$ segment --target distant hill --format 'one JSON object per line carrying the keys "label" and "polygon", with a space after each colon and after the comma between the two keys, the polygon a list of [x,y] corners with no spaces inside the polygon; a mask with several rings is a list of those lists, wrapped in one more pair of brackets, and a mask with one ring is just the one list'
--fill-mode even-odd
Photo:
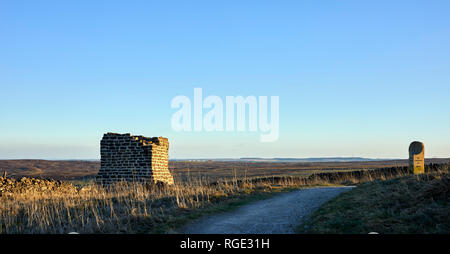
{"label": "distant hill", "polygon": [[242,158],[222,158],[200,159],[175,159],[172,161],[227,161],[240,162],[238,161],[245,162],[354,162],[375,161],[381,161],[398,160],[402,159],[378,159],[358,157],[324,157],[302,158],[270,158],[248,157],[244,157]]}
{"label": "distant hill", "polygon": [[377,159],[358,157],[314,157],[312,158],[240,158],[240,160],[247,161],[260,161],[281,162],[352,162],[371,161],[379,161],[398,160],[396,159]]}
{"label": "distant hill", "polygon": [[59,180],[66,179],[73,179],[87,177],[96,175],[100,167],[100,161],[82,160],[36,160],[0,160],[0,175],[5,171],[7,172],[7,176],[15,178],[26,177],[30,177],[51,178]]}

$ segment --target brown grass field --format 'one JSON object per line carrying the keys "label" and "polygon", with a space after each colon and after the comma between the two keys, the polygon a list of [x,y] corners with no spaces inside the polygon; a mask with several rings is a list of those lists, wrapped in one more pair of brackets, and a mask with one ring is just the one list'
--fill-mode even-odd
{"label": "brown grass field", "polygon": [[[185,223],[200,216],[229,210],[250,201],[265,198],[279,192],[314,186],[341,185],[351,185],[378,180],[384,180],[411,175],[406,167],[396,167],[367,170],[338,172],[334,170],[324,170],[319,173],[308,176],[294,176],[290,175],[277,177],[273,175],[265,177],[226,177],[212,184],[203,177],[191,177],[183,181],[179,181],[173,186],[160,187],[135,183],[127,183],[119,184],[110,189],[106,189],[89,182],[80,187],[64,181],[53,185],[50,189],[42,185],[42,181],[26,178],[16,181],[11,178],[1,178],[3,184],[19,186],[9,191],[2,190],[0,197],[0,233],[11,233],[15,234],[30,233],[66,233],[74,231],[81,233],[172,233]],[[431,164],[427,166],[427,174],[433,174],[437,177],[448,175],[449,164]],[[27,184],[37,182],[41,184],[31,185]]]}
{"label": "brown grass field", "polygon": [[[81,233],[171,233],[186,222],[204,215],[233,209],[244,203],[268,197],[279,192],[311,186],[342,185],[353,185],[376,180],[386,180],[411,175],[406,167],[407,161],[388,161],[323,163],[219,162],[170,162],[170,168],[176,179],[174,186],[160,187],[134,183],[121,183],[109,190],[96,185],[91,180],[99,168],[99,162],[70,161],[10,160],[0,162],[0,172],[7,171],[7,178],[0,177],[0,233],[67,233],[73,231]],[[435,177],[448,177],[449,164],[431,164],[428,159],[427,172]],[[27,178],[19,179],[24,176],[70,180],[61,182],[51,181],[51,185],[45,185],[47,181]],[[441,163],[450,161],[449,159],[434,159],[433,163]],[[448,204],[438,207],[448,212]]]}
{"label": "brown grass field", "polygon": [[[407,166],[408,160],[389,160],[387,161],[347,162],[315,162],[311,163],[305,162],[244,162],[234,161],[230,162],[212,161],[169,161],[169,168],[176,180],[180,180],[184,181],[191,178],[203,178],[212,181],[225,178],[242,177],[292,176],[307,176],[313,173],[335,171],[363,170],[388,167]],[[28,177],[49,178],[59,180],[77,180],[93,178],[97,173],[100,167],[100,162],[96,161],[61,161],[39,160],[0,160],[0,173],[7,171],[8,176],[14,178]],[[450,163],[450,158],[444,159],[426,159],[426,163]]]}

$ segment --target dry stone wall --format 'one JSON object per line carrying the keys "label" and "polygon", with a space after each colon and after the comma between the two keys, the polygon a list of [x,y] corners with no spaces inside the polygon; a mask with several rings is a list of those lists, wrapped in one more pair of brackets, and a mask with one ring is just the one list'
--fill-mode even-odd
{"label": "dry stone wall", "polygon": [[108,185],[115,182],[122,181],[150,182],[155,183],[161,182],[170,185],[174,184],[173,177],[168,168],[168,156],[169,142],[167,138],[159,137],[155,137],[151,138],[142,136],[133,136],[128,133],[126,134],[108,133],[103,136],[101,143],[101,168],[97,176],[97,182],[101,184]]}
{"label": "dry stone wall", "polygon": [[38,192],[39,193],[53,193],[56,191],[59,193],[77,193],[78,189],[70,183],[62,181],[49,180],[43,179],[22,177],[20,180],[18,180],[11,178],[7,178],[5,173],[2,178],[0,175],[0,197],[5,196],[9,196],[14,193],[19,193],[30,194]]}

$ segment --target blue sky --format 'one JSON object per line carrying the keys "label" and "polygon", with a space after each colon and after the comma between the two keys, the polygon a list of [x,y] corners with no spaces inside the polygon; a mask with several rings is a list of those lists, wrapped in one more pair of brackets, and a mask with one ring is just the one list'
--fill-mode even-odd
{"label": "blue sky", "polygon": [[[450,1],[98,1],[1,1],[0,9],[0,158],[87,159],[99,158],[99,140],[106,131],[168,137],[171,143],[170,158],[271,157],[360,156],[378,158],[406,158],[409,143],[417,139],[425,143],[427,157],[450,157]],[[171,99],[180,94],[193,98],[194,87],[202,87],[204,96],[280,96],[280,139],[272,143],[259,143],[259,133],[245,132],[174,132],[169,122],[175,110],[170,107]]]}

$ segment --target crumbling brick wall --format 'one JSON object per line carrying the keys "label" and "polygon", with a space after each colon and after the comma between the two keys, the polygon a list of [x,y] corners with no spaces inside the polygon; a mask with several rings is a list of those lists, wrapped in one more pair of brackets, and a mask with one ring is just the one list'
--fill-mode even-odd
{"label": "crumbling brick wall", "polygon": [[169,143],[167,138],[157,137],[152,138],[140,136],[132,136],[128,133],[126,134],[108,133],[103,136],[101,143],[101,168],[96,179],[98,183],[106,185],[110,184],[114,182],[123,181],[151,182],[155,183],[162,182],[171,185],[175,182],[168,168],[168,155]]}

